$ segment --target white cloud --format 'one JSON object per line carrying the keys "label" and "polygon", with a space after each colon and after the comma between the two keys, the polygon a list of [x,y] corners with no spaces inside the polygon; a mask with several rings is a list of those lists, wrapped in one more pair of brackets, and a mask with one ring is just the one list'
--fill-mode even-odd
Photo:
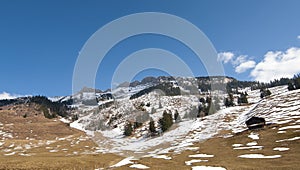
{"label": "white cloud", "polygon": [[12,99],[17,98],[22,96],[20,95],[16,95],[5,92],[1,92],[3,93],[0,93],[0,100],[8,99]]}
{"label": "white cloud", "polygon": [[218,61],[220,61],[224,63],[227,63],[233,59],[234,55],[232,52],[221,52],[223,53],[219,53],[218,56]]}
{"label": "white cloud", "polygon": [[251,60],[249,61],[243,62],[238,65],[235,69],[235,72],[240,73],[242,73],[250,69],[255,67],[256,63],[256,62]]}
{"label": "white cloud", "polygon": [[299,36],[298,34],[297,39],[300,39],[300,35]]}
{"label": "white cloud", "polygon": [[240,55],[238,56],[231,52],[223,52],[218,54],[218,61],[220,61],[226,64],[227,63],[230,61],[230,62],[233,66],[235,68],[235,72],[238,73],[242,73],[250,69],[255,67],[256,62],[252,60],[249,60],[247,55]]}
{"label": "white cloud", "polygon": [[232,63],[235,67],[245,62],[247,62],[247,56],[245,55],[241,55],[239,56],[234,60],[232,60]]}
{"label": "white cloud", "polygon": [[9,99],[14,99],[20,97],[32,96],[30,95],[26,95],[12,94],[6,92],[2,92],[1,94],[0,92],[0,100]]}
{"label": "white cloud", "polygon": [[270,51],[266,53],[263,60],[257,64],[253,70],[252,70],[250,75],[257,81],[265,82],[269,82],[270,80],[279,79],[283,77],[287,77],[289,78],[298,73],[300,73],[300,48],[293,47],[288,49],[284,52],[280,51]]}

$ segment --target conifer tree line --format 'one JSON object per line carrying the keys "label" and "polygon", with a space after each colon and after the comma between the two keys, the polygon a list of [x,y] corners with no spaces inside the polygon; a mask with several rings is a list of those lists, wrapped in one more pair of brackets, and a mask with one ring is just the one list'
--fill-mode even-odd
{"label": "conifer tree line", "polygon": [[1,100],[0,101],[0,106],[2,106],[14,104],[27,104],[34,103],[40,105],[40,106],[39,110],[43,112],[44,116],[47,118],[53,118],[57,117],[57,115],[64,117],[68,115],[69,106],[68,108],[67,104],[69,103],[61,102],[53,102],[46,97],[44,96],[33,96],[31,97],[24,97],[15,99]]}
{"label": "conifer tree line", "polygon": [[224,99],[224,104],[226,107],[230,107],[235,105],[234,102],[234,98],[232,93],[228,93],[228,97]]}
{"label": "conifer tree line", "polygon": [[138,92],[139,93],[133,94],[130,98],[130,99],[134,99],[149,93],[155,90],[160,90],[164,92],[166,96],[173,96],[180,95],[181,93],[180,88],[178,87],[174,87],[172,83],[166,82],[164,83],[163,83],[153,86],[149,87]]}
{"label": "conifer tree line", "polygon": [[289,81],[288,85],[288,89],[289,91],[293,90],[300,89],[300,74],[296,75],[295,74],[294,78]]}
{"label": "conifer tree line", "polygon": [[[168,112],[165,110],[164,109],[162,118],[159,119],[157,123],[158,123],[160,131],[163,132],[167,131],[174,123],[177,123],[181,121],[181,119],[178,111],[176,110],[175,109],[174,118],[171,112]],[[136,129],[140,127],[147,121],[144,121],[144,123],[140,122],[133,122],[127,121],[124,127],[124,132],[122,133],[126,136],[131,136],[135,129]],[[159,132],[155,126],[155,122],[151,117],[147,119],[149,120],[150,119],[148,126],[148,129],[151,135],[151,136],[155,136]]]}

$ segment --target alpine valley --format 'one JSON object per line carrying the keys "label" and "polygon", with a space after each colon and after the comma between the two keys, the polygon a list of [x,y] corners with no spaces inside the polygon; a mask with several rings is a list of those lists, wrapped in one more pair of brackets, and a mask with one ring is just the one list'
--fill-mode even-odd
{"label": "alpine valley", "polygon": [[[190,78],[184,77],[146,77],[140,81],[126,82],[120,84],[115,88],[103,91],[93,88],[85,87],[80,91],[68,96],[51,97],[39,96],[31,96],[0,100],[0,169],[136,169],[269,169],[295,169],[298,165],[300,154],[300,79],[298,75],[291,79],[284,78],[266,83],[262,83],[251,81],[240,81],[230,77],[219,76]],[[255,117],[264,122],[260,126],[245,124]]]}

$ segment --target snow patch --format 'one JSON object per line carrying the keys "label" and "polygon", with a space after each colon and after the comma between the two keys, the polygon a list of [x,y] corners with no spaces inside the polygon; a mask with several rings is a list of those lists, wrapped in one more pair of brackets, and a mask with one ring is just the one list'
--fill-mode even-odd
{"label": "snow patch", "polygon": [[250,146],[246,147],[236,147],[232,149],[238,150],[251,149],[261,149],[264,147],[262,146]]}
{"label": "snow patch", "polygon": [[149,169],[149,167],[142,164],[134,164],[128,167],[131,167],[129,168],[143,169]]}
{"label": "snow patch", "polygon": [[278,142],[290,141],[299,140],[300,138],[300,137],[293,137],[295,138],[284,139],[275,141]]}
{"label": "snow patch", "polygon": [[290,149],[291,148],[281,147],[275,147],[277,148],[273,148],[273,150],[278,151],[286,151]]}
{"label": "snow patch", "polygon": [[279,131],[283,130],[292,129],[299,129],[300,127],[300,125],[294,125],[292,126],[288,126],[279,128]]}
{"label": "snow patch", "polygon": [[233,144],[232,147],[239,147],[243,146],[243,144]]}
{"label": "snow patch", "polygon": [[189,155],[189,157],[194,158],[207,158],[214,157],[214,155],[202,154],[197,154],[193,155]]}
{"label": "snow patch", "polygon": [[245,155],[241,155],[237,157],[244,158],[250,158],[254,159],[252,158],[265,159],[265,158],[268,159],[279,158],[282,156],[280,155],[274,155],[266,156],[262,154],[243,154]]}
{"label": "snow patch", "polygon": [[259,139],[259,135],[258,134],[250,133],[252,134],[248,135],[248,137],[254,140],[258,140]]}
{"label": "snow patch", "polygon": [[54,150],[56,149],[52,150],[49,150],[49,152],[53,153],[58,152],[58,150]]}
{"label": "snow patch", "polygon": [[117,164],[111,166],[109,166],[113,168],[114,167],[119,167],[130,164],[131,164],[135,163],[131,161],[136,159],[133,158],[135,157],[130,157],[126,158],[117,163]]}
{"label": "snow patch", "polygon": [[197,159],[193,159],[189,161],[185,161],[185,163],[187,166],[191,166],[193,163],[204,162],[208,162],[208,160],[201,160]]}
{"label": "snow patch", "polygon": [[206,166],[196,166],[192,167],[192,170],[226,170],[226,169],[222,167],[218,167]]}
{"label": "snow patch", "polygon": [[71,122],[70,120],[63,118],[62,118],[58,120],[60,120],[60,121],[67,124]]}
{"label": "snow patch", "polygon": [[151,157],[159,159],[171,160],[172,158],[165,155],[155,155]]}
{"label": "snow patch", "polygon": [[253,146],[257,145],[257,142],[255,141],[251,142],[250,142],[245,145],[249,146]]}
{"label": "snow patch", "polygon": [[5,156],[11,156],[15,154],[17,152],[13,152],[9,153],[3,155]]}

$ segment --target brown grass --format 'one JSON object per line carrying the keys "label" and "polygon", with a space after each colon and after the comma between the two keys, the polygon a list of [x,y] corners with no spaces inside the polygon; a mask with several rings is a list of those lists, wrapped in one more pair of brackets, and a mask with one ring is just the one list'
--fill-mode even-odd
{"label": "brown grass", "polygon": [[[208,162],[194,163],[191,165],[195,166],[199,165],[208,166],[216,166],[223,167],[230,170],[251,169],[265,170],[266,169],[300,169],[298,164],[300,157],[300,145],[299,141],[294,141],[275,143],[276,140],[291,138],[296,136],[300,136],[300,132],[295,132],[292,130],[288,130],[286,134],[277,134],[278,127],[269,126],[261,130],[255,130],[254,132],[259,134],[260,139],[257,141],[259,146],[260,145],[265,147],[261,150],[233,150],[232,144],[240,143],[245,145],[253,140],[247,136],[254,131],[246,131],[244,132],[229,138],[223,138],[219,137],[210,139],[206,141],[199,143],[195,143],[194,146],[200,147],[199,151],[186,151],[178,155],[173,155],[173,160],[168,160],[148,158],[141,159],[139,162],[150,167],[154,169],[159,169],[163,170],[172,168],[173,169],[191,169],[191,167],[185,165],[185,161],[188,161],[192,159],[204,159],[209,160]],[[281,158],[271,159],[250,159],[240,158],[237,156],[244,154],[250,154],[253,153],[268,155],[281,155]],[[196,154],[199,153],[211,154],[215,156],[212,158],[189,158],[188,156],[192,154]],[[291,150],[281,152],[277,151],[273,151],[273,147],[287,147]]]}
{"label": "brown grass", "polygon": [[[13,110],[4,109],[0,111],[0,122],[4,124],[15,124],[8,126],[4,125],[2,131],[13,133],[15,138],[5,140],[5,144],[0,149],[0,169],[89,169],[102,168],[109,169],[110,166],[118,162],[124,158],[111,154],[86,154],[96,150],[96,144],[90,139],[80,141],[79,138],[86,138],[83,132],[73,129],[58,121],[46,119],[41,115],[30,115],[26,118],[23,118],[21,113],[16,115]],[[185,161],[193,159],[205,159],[209,160],[208,162],[192,163],[193,166],[201,165],[208,166],[220,166],[230,170],[251,169],[300,169],[298,164],[300,157],[300,145],[299,141],[293,141],[276,143],[275,141],[300,136],[300,132],[292,129],[287,130],[287,133],[277,134],[279,127],[290,125],[291,122],[283,125],[272,125],[260,130],[246,131],[228,138],[216,137],[203,142],[193,144],[201,149],[197,151],[185,151],[180,154],[170,153],[172,160],[168,160],[151,158],[143,158],[135,162],[143,164],[156,170],[167,170],[171,169],[178,170],[188,170],[192,167],[185,165]],[[23,153],[35,154],[31,156],[20,156],[17,154],[10,156],[4,156],[5,152],[3,150],[9,148],[10,144],[21,145],[30,143],[34,144],[40,142],[44,142],[58,138],[66,137],[72,135],[68,140],[57,141],[49,145],[44,145],[30,149]],[[259,146],[264,146],[262,150],[234,150],[232,144],[240,143],[245,145],[253,140],[247,136],[252,132],[258,133],[260,138],[257,142]],[[281,158],[271,159],[251,159],[239,158],[238,156],[244,154],[249,154],[254,153],[269,155],[281,155]],[[214,158],[189,158],[189,155],[198,153],[213,154]],[[290,150],[282,152],[272,150],[275,147],[288,147]],[[58,148],[59,152],[50,153],[46,147],[54,148]],[[114,169],[132,169],[128,165]],[[22,107],[22,109],[28,112],[31,109]],[[222,131],[221,134],[228,134],[228,131]],[[33,139],[28,141],[28,137]],[[74,154],[75,151],[79,154]]]}
{"label": "brown grass", "polygon": [[[12,133],[14,137],[13,139],[7,138],[4,140],[5,144],[0,147],[0,169],[85,169],[106,168],[122,159],[120,157],[112,154],[99,154],[94,152],[96,147],[95,143],[90,139],[84,137],[86,137],[85,133],[70,127],[56,119],[45,119],[42,113],[38,112],[32,107],[27,107],[24,105],[19,105],[17,106],[7,107],[0,111],[0,122],[4,124],[2,131]],[[31,148],[24,151],[15,150],[9,147],[11,144],[23,146],[27,144],[32,146],[42,142],[44,144],[38,147]],[[5,156],[6,152],[3,151],[6,149],[12,149],[10,152],[17,151],[16,155]],[[68,140],[61,140],[49,145],[45,144],[48,141],[54,141],[59,138],[64,138],[68,136]],[[51,153],[47,147],[60,150],[57,152]],[[32,154],[31,156],[20,156],[19,153]],[[23,117],[24,113],[28,113],[26,118]],[[85,140],[79,140],[80,138]],[[74,154],[75,151],[78,154]],[[91,154],[85,154],[87,153],[93,153]]]}

